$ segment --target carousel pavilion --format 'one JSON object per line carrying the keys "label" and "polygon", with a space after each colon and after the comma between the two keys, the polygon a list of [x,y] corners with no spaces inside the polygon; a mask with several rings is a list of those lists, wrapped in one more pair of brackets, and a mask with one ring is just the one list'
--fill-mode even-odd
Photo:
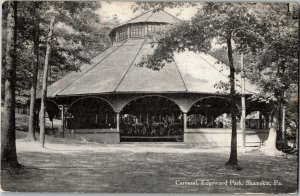
{"label": "carousel pavilion", "polygon": [[[161,142],[175,142],[194,143],[206,145],[229,146],[231,139],[229,94],[216,89],[215,85],[221,81],[228,82],[229,69],[227,65],[217,63],[218,60],[209,54],[189,52],[175,54],[175,61],[168,64],[158,72],[147,68],[136,66],[143,56],[150,54],[154,51],[146,36],[181,21],[164,11],[155,12],[149,11],[114,28],[109,35],[112,42],[112,46],[100,54],[91,59],[91,63],[82,65],[79,71],[70,73],[48,87],[47,98],[47,111],[50,119],[60,115],[62,120],[63,129],[72,133],[74,137],[102,143],[113,143],[142,141]],[[246,141],[250,143],[262,143],[268,138],[268,111],[262,103],[251,102],[246,100]],[[246,80],[246,98],[252,95],[257,90]],[[236,102],[237,118],[240,119],[241,107],[241,98],[237,97]],[[242,132],[238,124],[238,145],[242,144]],[[236,90],[241,92],[240,76],[236,74],[237,80]]]}

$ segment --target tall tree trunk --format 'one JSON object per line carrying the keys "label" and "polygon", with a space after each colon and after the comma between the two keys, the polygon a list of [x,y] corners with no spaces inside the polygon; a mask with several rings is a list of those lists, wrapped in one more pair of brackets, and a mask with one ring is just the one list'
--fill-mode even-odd
{"label": "tall tree trunk", "polygon": [[40,113],[40,143],[42,147],[44,147],[45,139],[45,109],[46,105],[47,87],[47,80],[49,64],[49,59],[51,47],[51,40],[53,32],[55,16],[52,16],[50,22],[50,26],[48,35],[47,39],[47,43],[45,60],[43,77],[42,90],[41,106]]}
{"label": "tall tree trunk", "polygon": [[[277,141],[281,146],[284,145],[284,139],[283,134],[284,136],[284,131],[282,128],[283,116],[284,98],[284,93],[285,91],[282,87],[278,92],[277,98],[278,100],[278,119],[278,123],[279,125],[277,130]],[[285,71],[285,64],[286,60],[284,60],[278,64],[277,69],[277,77],[282,79],[284,75]],[[280,147],[279,145],[278,147]]]}
{"label": "tall tree trunk", "polygon": [[29,124],[29,126],[27,140],[32,141],[36,141],[35,131],[34,120],[36,100],[37,80],[38,75],[39,59],[39,21],[38,17],[40,16],[36,16],[35,26],[34,45],[34,51],[35,61],[33,66],[32,81],[31,93],[30,102]]}
{"label": "tall tree trunk", "polygon": [[12,168],[17,168],[21,165],[18,163],[16,150],[15,121],[15,91],[16,69],[16,47],[17,25],[16,26],[17,18],[17,1],[7,1],[8,6],[7,27],[7,38],[5,60],[5,93],[4,108],[3,121],[1,133],[1,169]]}
{"label": "tall tree trunk", "polygon": [[[278,120],[278,124],[281,125],[282,123],[282,108],[283,104],[282,103],[282,99],[280,95],[278,106],[278,115],[277,113],[278,117],[277,116]],[[277,131],[277,141],[279,142],[279,146],[283,144],[282,131],[282,127],[280,126],[279,125],[276,131]]]}
{"label": "tall tree trunk", "polygon": [[[284,146],[286,144],[285,135],[285,120],[286,104],[286,91],[288,88],[285,84],[283,88],[282,87],[281,100],[281,125],[280,123],[281,135],[282,133],[281,138],[281,142]],[[281,78],[284,78],[285,74],[286,67],[285,66],[285,61],[283,61],[283,63],[281,65],[281,69],[282,73],[280,74],[282,74]]]}
{"label": "tall tree trunk", "polygon": [[237,151],[237,131],[236,122],[235,95],[235,70],[233,62],[233,53],[231,39],[231,32],[227,39],[228,57],[230,68],[230,94],[231,102],[230,106],[231,118],[232,132],[231,143],[231,147],[230,156],[228,161],[225,165],[233,169],[237,170],[242,169],[238,166]]}

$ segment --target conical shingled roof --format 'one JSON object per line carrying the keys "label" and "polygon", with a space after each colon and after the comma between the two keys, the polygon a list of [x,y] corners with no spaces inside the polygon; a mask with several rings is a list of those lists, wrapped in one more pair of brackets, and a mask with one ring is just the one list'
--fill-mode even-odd
{"label": "conical shingled roof", "polygon": [[[166,92],[185,92],[208,93],[215,93],[219,90],[214,86],[221,81],[228,82],[229,70],[227,65],[223,64],[217,64],[218,60],[208,54],[191,52],[186,52],[178,54],[176,53],[174,57],[176,61],[166,64],[164,68],[159,71],[154,71],[150,69],[136,66],[143,56],[151,54],[154,50],[145,38],[126,39],[125,41],[116,43],[106,50],[92,59],[90,64],[86,64],[82,65],[81,70],[77,72],[71,72],[61,79],[49,86],[47,96],[49,97],[108,93],[115,92],[147,92],[151,93]],[[245,82],[248,93],[256,92],[255,87],[251,86],[249,82]],[[149,17],[157,17],[151,11],[140,17],[145,18],[145,15]],[[240,82],[237,80],[237,91],[240,91]],[[135,18],[135,21],[142,19]],[[239,80],[240,76],[235,76]]]}

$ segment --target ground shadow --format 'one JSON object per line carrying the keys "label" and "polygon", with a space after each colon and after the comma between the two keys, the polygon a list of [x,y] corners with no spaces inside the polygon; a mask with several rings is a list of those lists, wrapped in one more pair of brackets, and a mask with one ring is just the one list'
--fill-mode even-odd
{"label": "ground shadow", "polygon": [[[132,152],[94,152],[82,151],[80,152],[70,152],[66,154],[51,152],[23,152],[18,154],[20,163],[27,166],[18,174],[14,174],[2,173],[2,188],[6,191],[37,192],[110,192],[165,193],[243,193],[247,192],[256,193],[286,193],[295,192],[297,187],[297,162],[294,160],[279,158],[275,158],[252,154],[239,156],[240,164],[244,169],[241,171],[234,171],[226,170],[224,165],[228,158],[227,155],[212,153],[168,153],[140,152],[136,153]],[[275,180],[281,181],[282,186],[237,186],[233,185],[221,186],[196,185],[192,186],[186,185],[178,185],[175,180],[188,181],[231,181],[229,180],[245,182],[249,180],[256,182],[267,181],[271,183]],[[288,167],[282,167],[283,164]]]}

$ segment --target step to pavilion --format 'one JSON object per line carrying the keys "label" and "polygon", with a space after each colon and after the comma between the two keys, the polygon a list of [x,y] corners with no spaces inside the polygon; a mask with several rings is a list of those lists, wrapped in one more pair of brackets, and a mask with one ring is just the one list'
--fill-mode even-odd
{"label": "step to pavilion", "polygon": [[152,136],[154,137],[148,136],[121,136],[120,141],[123,142],[183,142],[183,138],[182,137],[174,136]]}

